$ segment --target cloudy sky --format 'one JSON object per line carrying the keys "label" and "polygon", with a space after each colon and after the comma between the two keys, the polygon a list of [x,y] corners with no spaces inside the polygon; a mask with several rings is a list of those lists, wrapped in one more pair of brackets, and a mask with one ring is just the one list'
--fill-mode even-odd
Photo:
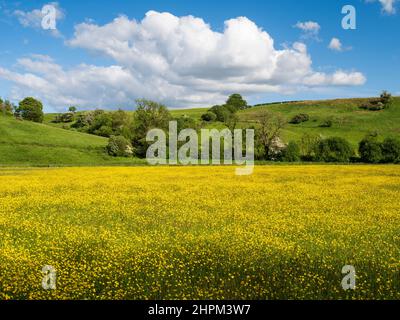
{"label": "cloudy sky", "polygon": [[[72,104],[81,108],[132,109],[136,98],[147,98],[165,103],[172,108],[207,106],[223,102],[229,94],[237,92],[242,94],[252,103],[289,100],[372,96],[385,89],[400,95],[400,45],[397,39],[400,28],[400,1],[384,0],[320,1],[316,0],[242,1],[175,0],[141,1],[62,1],[54,2],[32,1],[0,1],[0,96],[16,102],[26,96],[33,96],[43,100],[47,111],[62,111]],[[357,30],[342,29],[342,7],[349,4],[356,8]],[[49,4],[56,10],[56,29],[44,31],[42,7]]]}

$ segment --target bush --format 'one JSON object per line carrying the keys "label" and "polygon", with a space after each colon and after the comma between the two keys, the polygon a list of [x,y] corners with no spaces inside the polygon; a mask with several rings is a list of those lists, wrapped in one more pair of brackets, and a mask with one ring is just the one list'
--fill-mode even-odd
{"label": "bush", "polygon": [[293,119],[289,122],[292,124],[298,124],[309,121],[310,119],[309,115],[305,114],[299,114],[292,118]]}
{"label": "bush", "polygon": [[324,139],[317,145],[316,152],[316,160],[326,162],[349,162],[354,153],[352,148],[348,141],[342,138],[336,137]]}
{"label": "bush", "polygon": [[122,136],[111,136],[109,140],[109,142],[106,148],[109,155],[117,157],[129,157],[133,155],[133,149],[131,144],[127,139]]}
{"label": "bush", "polygon": [[362,162],[369,163],[378,163],[382,161],[382,154],[381,143],[378,142],[376,136],[366,136],[359,144],[359,152],[361,159]]}
{"label": "bush", "polygon": [[61,115],[57,115],[53,121],[51,122],[56,123],[69,123],[74,121],[74,113],[70,112],[62,114]]}
{"label": "bush", "polygon": [[323,121],[320,126],[322,128],[329,128],[333,126],[333,120],[331,119],[327,119]]}
{"label": "bush", "polygon": [[291,143],[290,141],[286,148],[282,151],[281,160],[285,162],[299,162],[300,160],[300,149],[299,145],[295,142],[292,141]]}
{"label": "bush", "polygon": [[393,100],[393,98],[392,96],[389,92],[385,91],[384,90],[380,96],[380,101],[384,106],[384,108],[389,108]]}
{"label": "bush", "polygon": [[31,121],[40,123],[43,122],[43,116],[44,118],[43,110],[43,106],[41,102],[31,97],[27,97],[29,98],[26,98],[20,102],[18,107],[16,110],[16,114],[17,116],[21,116],[23,119]]}
{"label": "bush", "polygon": [[400,141],[396,139],[390,138],[388,138],[384,140],[385,141],[381,144],[382,156],[382,161],[386,163],[400,163]]}
{"label": "bush", "polygon": [[224,105],[222,106],[215,106],[210,109],[210,111],[214,113],[216,116],[217,121],[221,122],[225,122],[230,116],[233,113]]}
{"label": "bush", "polygon": [[216,121],[217,117],[215,113],[209,111],[209,112],[206,113],[201,116],[201,119],[206,122],[212,122]]}

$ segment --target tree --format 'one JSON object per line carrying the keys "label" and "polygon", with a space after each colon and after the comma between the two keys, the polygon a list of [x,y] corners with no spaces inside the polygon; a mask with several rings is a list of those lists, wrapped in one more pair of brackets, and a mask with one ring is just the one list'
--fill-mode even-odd
{"label": "tree", "polygon": [[392,138],[388,138],[386,139],[385,139],[381,146],[383,162],[388,163],[400,163],[400,141],[396,139]]}
{"label": "tree", "polygon": [[366,163],[378,163],[382,161],[382,153],[381,144],[378,140],[376,135],[367,135],[359,144],[359,153],[362,161]]}
{"label": "tree", "polygon": [[283,151],[282,150],[281,160],[285,162],[299,162],[300,160],[300,148],[298,144],[296,142],[292,141],[291,141]]}
{"label": "tree", "polygon": [[261,148],[261,153],[266,160],[271,159],[271,154],[273,151],[273,146],[280,137],[281,130],[286,126],[287,122],[285,118],[280,114],[275,114],[268,110],[264,110],[261,114],[258,120],[259,127],[256,133],[257,146]]}
{"label": "tree", "polygon": [[236,128],[239,121],[239,118],[237,114],[235,113],[231,113],[225,121],[225,125],[229,128],[229,130],[233,133]]}
{"label": "tree", "polygon": [[208,112],[202,115],[201,118],[203,121],[208,122],[215,122],[213,121],[217,120],[217,115],[216,117],[215,113],[208,111]]}
{"label": "tree", "polygon": [[72,107],[69,107],[68,111],[74,113],[76,113],[77,109],[75,106],[70,106]]}
{"label": "tree", "polygon": [[172,118],[171,115],[166,106],[149,100],[141,99],[136,101],[137,107],[134,116],[134,120],[133,135],[132,144],[138,157],[145,158],[147,150],[149,146],[148,142],[146,141],[146,137],[148,132],[153,129],[159,129],[167,131],[169,127],[169,122]]}
{"label": "tree", "polygon": [[22,117],[23,119],[35,122],[39,122],[40,124],[43,120],[44,115],[43,112],[43,106],[41,102],[31,97],[29,97],[19,102],[19,105],[17,109],[16,108],[16,113]]}
{"label": "tree", "polygon": [[354,153],[352,148],[349,142],[343,138],[337,137],[334,137],[322,140],[317,146],[316,153],[316,160],[326,162],[349,162]]}
{"label": "tree", "polygon": [[382,92],[380,96],[380,101],[384,106],[384,108],[388,108],[391,104],[393,100],[393,98],[391,94],[387,91],[386,90]]}
{"label": "tree", "polygon": [[233,108],[235,111],[247,109],[248,107],[247,101],[243,99],[243,97],[239,94],[232,94],[228,99],[225,104],[229,107],[233,107]]}
{"label": "tree", "polygon": [[225,122],[231,114],[232,113],[231,110],[228,109],[227,106],[223,105],[215,105],[217,106],[213,106],[210,110],[210,112],[213,112],[216,116],[217,121],[221,122]]}
{"label": "tree", "polygon": [[121,136],[111,136],[109,140],[108,144],[106,148],[109,155],[117,157],[129,157],[133,155],[133,149],[131,144],[125,137]]}
{"label": "tree", "polygon": [[293,124],[298,124],[309,121],[310,118],[309,117],[307,114],[299,114],[295,116],[291,119],[290,123]]}
{"label": "tree", "polygon": [[306,133],[301,137],[300,148],[301,154],[305,160],[310,161],[312,161],[315,157],[315,152],[318,145],[322,139],[320,135],[314,134]]}

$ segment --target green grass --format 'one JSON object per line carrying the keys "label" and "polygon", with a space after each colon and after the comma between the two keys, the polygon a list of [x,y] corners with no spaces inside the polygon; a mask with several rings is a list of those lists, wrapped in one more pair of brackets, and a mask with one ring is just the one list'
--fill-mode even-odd
{"label": "green grass", "polygon": [[[400,98],[395,98],[393,105],[387,110],[377,112],[361,110],[359,106],[369,99],[344,99],[321,101],[307,101],[295,103],[289,103],[266,105],[253,108],[240,112],[241,126],[247,126],[250,124],[255,124],[262,111],[266,109],[276,113],[281,113],[289,122],[296,114],[303,113],[310,115],[310,121],[297,125],[289,124],[283,132],[283,137],[286,142],[292,140],[299,141],[304,133],[308,133],[319,134],[325,137],[338,136],[346,139],[356,147],[361,139],[367,134],[374,131],[378,132],[383,137],[400,137]],[[321,128],[320,126],[323,121],[331,118],[334,122],[332,128]]]}
{"label": "green grass", "polygon": [[6,117],[0,116],[0,166],[22,165],[23,166],[47,166],[52,165],[56,166],[71,165],[105,165],[122,164],[126,165],[142,163],[142,161],[136,159],[114,158],[108,156],[104,150],[108,140],[104,138],[68,130],[53,127],[43,124],[39,124],[27,121],[18,121],[11,117]]}
{"label": "green grass", "polygon": [[[45,114],[44,124],[37,124],[26,121],[22,122],[0,116],[0,165],[94,165],[131,164],[144,163],[144,161],[132,159],[115,159],[107,156],[103,151],[107,143],[107,139],[69,130],[71,124],[56,124],[51,122],[57,114]],[[310,117],[310,121],[298,125],[288,124],[282,135],[285,142],[293,141],[299,141],[305,133],[319,134],[325,137],[339,136],[347,139],[356,149],[360,140],[367,134],[375,131],[379,133],[381,137],[400,137],[400,98],[396,97],[391,107],[386,110],[377,112],[361,110],[360,106],[369,99],[344,99],[317,101],[290,102],[278,104],[268,104],[255,107],[239,112],[239,127],[244,128],[253,125],[257,126],[257,122],[262,112],[266,110],[281,114],[288,120],[300,113],[307,113]],[[171,110],[173,117],[188,116],[199,121],[208,108],[199,108],[195,109]],[[320,127],[321,123],[328,119],[333,119],[333,125],[330,129]],[[218,122],[205,126],[209,128],[223,129],[224,125]]]}

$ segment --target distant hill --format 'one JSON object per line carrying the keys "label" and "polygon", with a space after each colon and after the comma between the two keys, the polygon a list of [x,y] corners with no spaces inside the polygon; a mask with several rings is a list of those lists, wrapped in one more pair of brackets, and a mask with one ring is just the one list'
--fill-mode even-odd
{"label": "distant hill", "polygon": [[27,121],[22,121],[16,120],[12,117],[0,116],[0,166],[10,166],[14,165],[31,166],[47,166],[52,165],[56,166],[69,165],[94,165],[133,164],[141,162],[135,159],[117,159],[109,157],[104,151],[106,145],[108,140],[104,138],[77,132],[62,129],[49,126],[45,124],[39,124]]}
{"label": "distant hill", "polygon": [[[53,166],[70,165],[129,165],[144,164],[144,160],[109,157],[104,151],[108,139],[61,128],[66,124],[55,124],[51,122],[58,114],[46,114],[44,124],[38,124],[27,121],[18,121],[11,117],[0,116],[0,166],[15,165]],[[299,125],[289,124],[283,132],[283,139],[287,142],[292,140],[299,141],[304,133],[320,134],[324,137],[338,136],[345,138],[356,148],[360,140],[367,134],[371,132],[376,132],[383,137],[395,137],[400,138],[400,98],[396,97],[391,108],[381,111],[367,111],[359,108],[370,99],[343,99],[319,101],[307,101],[276,103],[261,105],[239,112],[239,127],[257,126],[257,121],[263,111],[268,110],[282,114],[288,121],[298,114],[309,114],[310,120]],[[202,114],[206,112],[209,108],[198,108],[200,109],[170,110],[174,117],[186,116],[199,120]],[[210,128],[224,128],[223,123],[214,123],[206,126]],[[332,127],[320,127],[325,120],[332,120]]]}

